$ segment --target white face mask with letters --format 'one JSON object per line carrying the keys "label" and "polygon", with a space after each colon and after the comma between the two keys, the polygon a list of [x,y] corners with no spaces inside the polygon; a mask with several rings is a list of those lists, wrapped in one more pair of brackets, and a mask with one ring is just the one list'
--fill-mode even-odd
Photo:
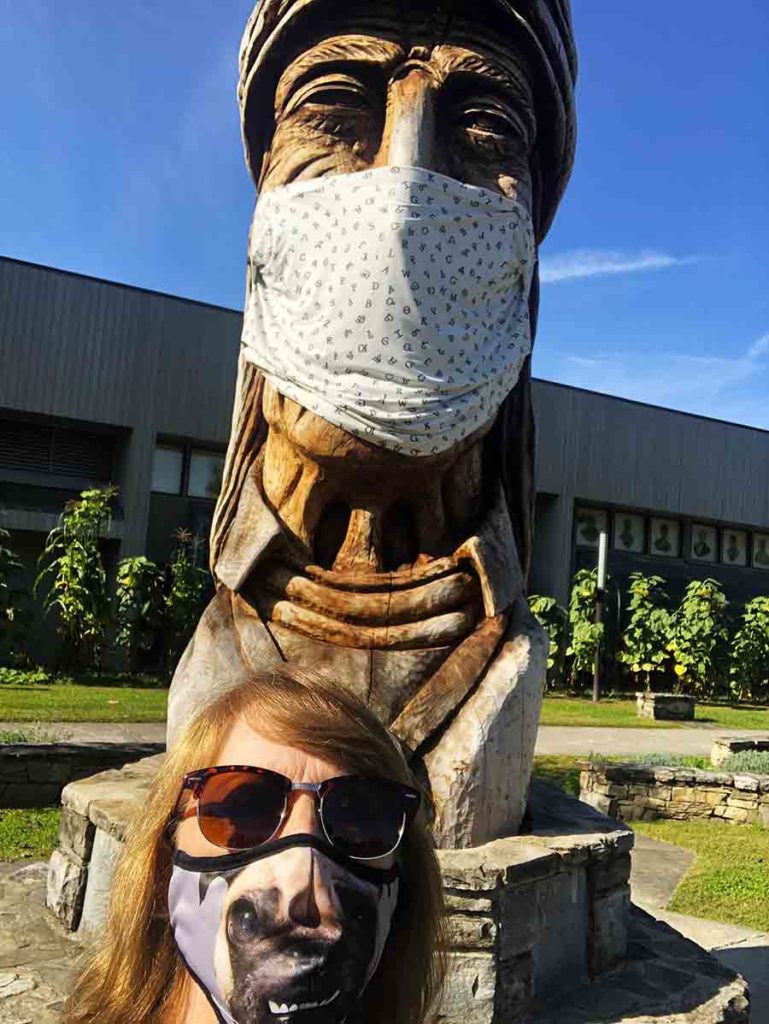
{"label": "white face mask with letters", "polygon": [[256,208],[249,254],[250,275],[242,338],[246,358],[260,368],[280,393],[362,439],[396,452],[419,456],[444,452],[489,422],[516,383],[531,346],[529,295],[537,255],[531,216],[518,201],[420,168],[383,168],[298,182],[261,194]]}

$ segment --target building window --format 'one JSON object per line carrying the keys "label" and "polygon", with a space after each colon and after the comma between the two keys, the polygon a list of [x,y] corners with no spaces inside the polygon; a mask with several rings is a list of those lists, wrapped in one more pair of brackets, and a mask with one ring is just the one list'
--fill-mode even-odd
{"label": "building window", "polygon": [[216,501],[221,486],[224,464],[224,453],[194,448],[189,445],[163,442],[156,445],[153,462],[152,485],[152,492]]}
{"label": "building window", "polygon": [[224,456],[218,453],[195,450],[191,450],[187,494],[192,497],[205,498],[215,500],[218,496],[221,486],[224,463]]}
{"label": "building window", "polygon": [[182,493],[182,489],[184,465],[184,448],[180,446],[158,445],[155,449],[153,462],[152,483],[152,491],[162,493],[178,495]]}

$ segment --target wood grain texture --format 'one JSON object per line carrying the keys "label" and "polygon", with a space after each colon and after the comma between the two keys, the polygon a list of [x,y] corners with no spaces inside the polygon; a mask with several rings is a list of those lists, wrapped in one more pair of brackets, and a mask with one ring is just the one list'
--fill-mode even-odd
{"label": "wood grain texture", "polygon": [[469,637],[456,647],[433,676],[424,684],[391,725],[392,732],[413,751],[418,752],[422,745],[433,738],[447,720],[459,707],[478,682],[495,653],[507,626],[507,616],[501,615],[494,618],[486,619]]}

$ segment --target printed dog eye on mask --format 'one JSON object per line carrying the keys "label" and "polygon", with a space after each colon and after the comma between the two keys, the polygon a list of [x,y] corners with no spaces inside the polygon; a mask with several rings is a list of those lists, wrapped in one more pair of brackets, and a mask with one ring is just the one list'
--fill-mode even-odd
{"label": "printed dog eye on mask", "polygon": [[361,996],[378,967],[387,939],[398,897],[398,869],[380,870],[350,862],[312,836],[291,836],[253,851],[216,857],[192,857],[177,850],[169,890],[170,919],[177,947],[190,973],[205,992],[221,1024],[334,1024],[354,1015]]}

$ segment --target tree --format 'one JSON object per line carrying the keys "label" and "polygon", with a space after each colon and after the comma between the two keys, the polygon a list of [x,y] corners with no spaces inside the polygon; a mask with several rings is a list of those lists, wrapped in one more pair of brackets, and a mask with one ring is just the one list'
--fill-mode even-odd
{"label": "tree", "polygon": [[164,574],[162,568],[145,556],[123,558],[118,565],[116,580],[116,599],[115,616],[118,629],[115,640],[117,645],[125,650],[128,671],[138,672],[140,656],[149,653],[154,646],[163,623],[165,599],[164,590]]}
{"label": "tree", "polygon": [[728,630],[726,626],[726,597],[721,586],[715,579],[693,581],[688,585],[680,605],[674,614],[668,647],[673,656],[675,673],[680,682],[680,688],[689,690],[697,697],[707,697],[713,694],[724,674]]}
{"label": "tree", "polygon": [[731,649],[729,672],[730,689],[733,696],[739,700],[754,700],[765,696],[769,685],[769,596],[759,596],[749,601],[745,606],[740,626],[734,637]]}
{"label": "tree", "polygon": [[569,625],[570,629],[569,644],[566,653],[571,659],[571,680],[573,686],[582,673],[592,671],[597,653],[603,638],[605,629],[604,624],[595,622],[596,609],[598,600],[597,569],[592,570],[582,569],[575,574],[569,604]]}
{"label": "tree", "polygon": [[178,543],[169,567],[170,584],[165,603],[166,641],[166,658],[168,669],[172,672],[191,637],[201,610],[203,596],[210,578],[208,572],[196,566],[196,556],[199,542],[188,530],[179,529],[175,535]]}
{"label": "tree", "polygon": [[532,594],[529,598],[529,606],[534,616],[547,632],[549,639],[549,650],[547,666],[548,670],[548,685],[553,688],[563,682],[567,628],[567,612],[554,598]]}
{"label": "tree", "polygon": [[110,607],[106,575],[99,546],[99,536],[111,519],[111,503],[117,492],[115,488],[83,490],[79,498],[67,504],[57,526],[49,534],[39,564],[44,565],[35,582],[35,591],[44,585],[49,588],[43,606],[46,613],[56,609],[60,622],[58,630],[64,641],[64,663],[74,667],[98,667],[106,630],[110,620]]}
{"label": "tree", "polygon": [[619,661],[627,665],[633,675],[642,677],[647,689],[651,689],[652,674],[664,672],[670,653],[668,647],[671,625],[671,614],[667,606],[668,596],[664,589],[665,582],[660,576],[647,576],[636,572],[631,574],[629,590],[631,597],[629,604],[630,619],[622,635],[621,648],[617,656]]}
{"label": "tree", "polygon": [[23,565],[14,551],[8,545],[11,536],[7,530],[0,528],[0,658],[14,660],[25,655],[25,644],[31,619],[28,590],[23,584]]}

